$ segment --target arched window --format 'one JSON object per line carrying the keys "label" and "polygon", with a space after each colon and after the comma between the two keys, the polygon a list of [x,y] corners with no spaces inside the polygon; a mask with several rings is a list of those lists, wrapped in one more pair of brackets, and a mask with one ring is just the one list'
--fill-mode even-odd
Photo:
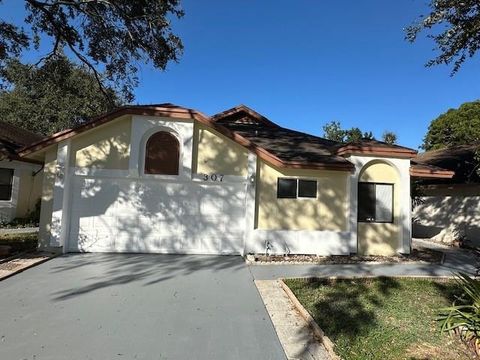
{"label": "arched window", "polygon": [[146,144],[145,157],[145,163],[144,174],[178,175],[179,171],[179,164],[180,146],[176,137],[170,133],[165,131],[160,131],[150,136]]}

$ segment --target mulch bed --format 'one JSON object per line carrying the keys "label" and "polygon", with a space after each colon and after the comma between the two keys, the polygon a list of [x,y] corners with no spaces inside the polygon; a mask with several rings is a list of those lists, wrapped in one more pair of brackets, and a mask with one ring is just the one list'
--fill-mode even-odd
{"label": "mulch bed", "polygon": [[44,262],[58,255],[50,252],[40,251],[35,251],[33,252],[19,254],[10,258],[2,260],[0,264],[0,280],[2,280],[16,274],[17,273]]}
{"label": "mulch bed", "polygon": [[407,255],[381,256],[368,255],[370,256],[353,255],[350,256],[346,255],[318,256],[316,255],[272,255],[254,255],[254,263],[264,264],[271,263],[304,263],[325,265],[336,264],[378,263],[407,263],[420,262],[436,264],[442,263],[443,258],[443,254],[441,251],[418,247],[420,248],[413,249],[411,253]]}

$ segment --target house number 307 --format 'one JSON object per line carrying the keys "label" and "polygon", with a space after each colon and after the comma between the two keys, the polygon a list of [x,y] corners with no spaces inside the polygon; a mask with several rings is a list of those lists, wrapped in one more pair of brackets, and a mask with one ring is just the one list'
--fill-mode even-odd
{"label": "house number 307", "polygon": [[223,180],[224,175],[222,174],[203,174],[203,180],[206,181],[211,181],[218,182],[216,181],[222,182]]}

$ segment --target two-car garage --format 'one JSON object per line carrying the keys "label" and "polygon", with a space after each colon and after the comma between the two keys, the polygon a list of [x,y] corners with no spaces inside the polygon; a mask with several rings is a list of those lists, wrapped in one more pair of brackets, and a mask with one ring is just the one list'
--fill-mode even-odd
{"label": "two-car garage", "polygon": [[244,246],[245,210],[245,192],[246,184],[242,182],[208,182],[187,180],[174,182],[144,179],[113,178],[75,175],[72,180],[70,226],[67,248],[68,252],[146,252],[169,253],[214,254],[240,254]]}

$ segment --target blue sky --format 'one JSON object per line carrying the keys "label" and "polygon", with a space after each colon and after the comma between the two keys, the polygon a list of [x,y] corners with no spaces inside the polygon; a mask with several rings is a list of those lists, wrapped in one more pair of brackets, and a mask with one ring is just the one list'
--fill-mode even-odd
{"label": "blue sky", "polygon": [[[147,65],[143,67],[140,76],[140,85],[136,91],[136,103],[170,102],[194,108],[208,114],[213,114],[241,103],[246,104],[281,125],[322,136],[322,125],[332,120],[340,121],[344,127],[357,126],[380,137],[384,130],[397,132],[401,144],[415,148],[419,146],[431,120],[452,107],[480,98],[479,57],[467,62],[456,76],[450,77],[450,68],[443,66],[425,68],[423,64],[435,54],[431,40],[422,38],[413,45],[405,41],[403,28],[427,10],[427,0],[334,0],[257,1],[251,0],[183,0],[186,17],[174,23],[174,29],[184,42],[185,52],[179,63],[170,64],[166,72],[160,72]],[[22,7],[7,0],[2,10],[18,6],[11,14],[20,14]]]}
{"label": "blue sky", "polygon": [[479,59],[468,62],[454,78],[450,77],[450,69],[445,66],[425,68],[424,63],[432,57],[434,44],[426,38],[412,45],[405,41],[403,28],[427,10],[425,0],[386,1],[382,0],[334,0],[258,1],[246,0],[212,1],[187,0],[182,3],[187,15],[174,26],[185,43],[185,53],[180,63],[170,65],[166,73],[159,73],[146,68],[142,71],[141,85],[136,92],[138,103],[168,101],[196,108],[209,115],[243,102],[281,125],[319,135],[323,133],[322,127],[327,121],[338,120],[346,127],[356,126],[373,132],[379,138],[385,129],[397,132],[401,144],[416,148],[420,145],[431,119],[451,108],[480,97]]}

